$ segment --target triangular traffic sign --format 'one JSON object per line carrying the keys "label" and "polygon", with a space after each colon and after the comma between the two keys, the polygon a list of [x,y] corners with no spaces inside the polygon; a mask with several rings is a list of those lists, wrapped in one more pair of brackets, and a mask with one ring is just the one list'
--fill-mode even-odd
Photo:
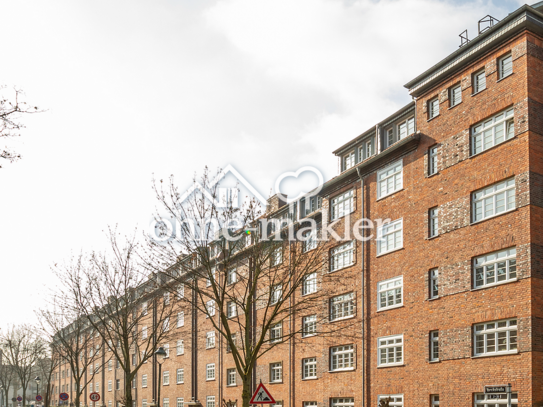
{"label": "triangular traffic sign", "polygon": [[262,383],[261,381],[257,388],[250,401],[250,404],[275,404],[275,400],[274,399],[269,392]]}

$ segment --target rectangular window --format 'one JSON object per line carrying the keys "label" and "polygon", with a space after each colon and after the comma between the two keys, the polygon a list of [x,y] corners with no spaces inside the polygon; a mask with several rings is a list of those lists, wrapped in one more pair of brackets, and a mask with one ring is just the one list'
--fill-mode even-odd
{"label": "rectangular window", "polygon": [[383,310],[396,307],[403,305],[403,276],[383,281],[378,283],[378,309]]}
{"label": "rectangular window", "polygon": [[99,392],[99,383],[95,383],[95,392]]}
{"label": "rectangular window", "polygon": [[434,98],[428,102],[428,119],[436,118],[439,114],[439,100],[438,98]]}
{"label": "rectangular window", "polygon": [[331,271],[335,271],[354,264],[354,242],[352,241],[337,247],[331,250]]}
{"label": "rectangular window", "polygon": [[206,319],[215,315],[215,302],[214,300],[210,300],[206,302],[206,308],[207,312]]}
{"label": "rectangular window", "polygon": [[389,407],[402,407],[404,406],[403,401],[403,394],[397,394],[395,395],[379,395],[378,398],[378,403],[383,399],[389,399]]}
{"label": "rectangular window", "polygon": [[236,369],[232,368],[233,369],[227,369],[227,375],[226,373],[227,379],[227,386],[236,386]]}
{"label": "rectangular window", "polygon": [[275,304],[281,300],[282,296],[282,285],[276,285],[272,287],[270,302],[271,305]]}
{"label": "rectangular window", "polygon": [[438,209],[436,206],[435,208],[431,208],[428,213],[428,214],[429,236],[430,238],[438,235]]}
{"label": "rectangular window", "polygon": [[302,378],[305,379],[313,379],[317,378],[317,362],[316,357],[310,357],[312,358],[308,358],[302,359]]}
{"label": "rectangular window", "polygon": [[397,191],[401,190],[403,187],[403,164],[401,160],[377,172],[378,191],[378,199],[385,197],[392,194]]}
{"label": "rectangular window", "polygon": [[163,398],[163,406],[161,407],[169,407],[169,398]]}
{"label": "rectangular window", "polygon": [[317,290],[317,274],[318,273],[314,272],[305,276],[303,280],[302,291],[302,295],[306,295],[308,294],[315,293]]}
{"label": "rectangular window", "polygon": [[303,407],[317,407],[318,405],[319,404],[315,401],[306,401],[304,402],[303,403]]}
{"label": "rectangular window", "polygon": [[182,311],[177,313],[177,327],[181,327],[184,326],[184,312]]}
{"label": "rectangular window", "polygon": [[177,291],[177,295],[178,299],[180,299],[184,298],[184,283],[182,283],[178,286]]}
{"label": "rectangular window", "polygon": [[393,251],[399,249],[403,247],[403,219],[400,219],[384,225],[378,229],[377,234],[377,255],[379,255]]}
{"label": "rectangular window", "polygon": [[395,129],[391,128],[386,131],[386,146],[389,147],[394,144],[395,140],[394,134],[394,130]]}
{"label": "rectangular window", "polygon": [[430,339],[430,361],[439,361],[439,331],[435,330],[436,331],[430,331],[429,337]]}
{"label": "rectangular window", "polygon": [[215,346],[215,332],[213,331],[206,333],[206,347],[207,349],[216,347]]}
{"label": "rectangular window", "polygon": [[[232,333],[231,336],[231,342],[235,345],[233,346],[237,346],[237,335],[234,333]],[[226,352],[229,353],[232,351],[230,343],[230,341],[227,341],[227,345]]]}
{"label": "rectangular window", "polygon": [[112,360],[109,360],[108,363],[108,371],[111,371],[112,369],[112,364],[113,366]]}
{"label": "rectangular window", "polygon": [[177,398],[176,403],[176,407],[184,407],[184,398]]}
{"label": "rectangular window", "polygon": [[169,371],[164,371],[163,374],[163,384],[164,386],[169,385]]}
{"label": "rectangular window", "polygon": [[170,301],[170,294],[169,292],[165,292],[164,295],[164,300],[163,298],[164,304],[165,305],[169,305]]}
{"label": "rectangular window", "polygon": [[[142,407],[147,407],[147,399],[143,399],[142,402]],[[117,402],[117,406],[119,406],[119,402]]]}
{"label": "rectangular window", "polygon": [[486,78],[485,71],[483,70],[473,74],[472,80],[473,82],[473,94],[475,94],[485,89],[486,89]]}
{"label": "rectangular window", "polygon": [[517,324],[517,319],[504,320],[474,325],[475,356],[500,354],[507,353],[515,353],[517,350],[517,333],[518,329]]}
{"label": "rectangular window", "polygon": [[471,127],[471,135],[472,155],[480,153],[492,147],[512,138],[514,135],[514,109],[511,108]]}
{"label": "rectangular window", "polygon": [[169,358],[170,355],[169,350],[169,344],[164,344],[163,346],[164,350],[166,353],[165,358]]}
{"label": "rectangular window", "polygon": [[148,304],[147,302],[143,302],[142,307],[142,313],[143,315],[147,315],[148,313]]}
{"label": "rectangular window", "polygon": [[183,355],[184,353],[184,344],[183,340],[177,340],[176,349],[176,354],[179,355]]}
{"label": "rectangular window", "polygon": [[396,335],[394,336],[382,337],[378,339],[378,353],[379,351],[378,364],[380,366],[384,366],[399,365],[403,363],[403,335]]}
{"label": "rectangular window", "polygon": [[354,345],[346,345],[334,347],[330,348],[330,370],[333,371],[350,370],[354,369]]}
{"label": "rectangular window", "polygon": [[351,168],[355,165],[355,153],[356,152],[352,151],[343,157],[343,171],[347,170]]}
{"label": "rectangular window", "polygon": [[236,281],[237,283],[237,272],[236,268],[232,268],[228,270],[227,275],[227,284],[234,284]]}
{"label": "rectangular window", "polygon": [[435,394],[430,396],[431,405],[432,407],[437,406],[439,406],[439,395]]}
{"label": "rectangular window", "polygon": [[429,271],[429,298],[437,298],[439,295],[439,282],[438,278],[439,278],[438,268],[434,268]]}
{"label": "rectangular window", "polygon": [[116,387],[115,385],[116,390],[120,390],[120,379],[116,379]]}
{"label": "rectangular window", "polygon": [[207,364],[206,367],[206,380],[215,380],[215,365],[214,363],[212,364]]}
{"label": "rectangular window", "polygon": [[207,396],[206,401],[206,407],[215,407],[215,396]]}
{"label": "rectangular window", "polygon": [[472,205],[473,221],[477,222],[510,210],[515,209],[515,178],[511,178],[472,193]]}
{"label": "rectangular window", "polygon": [[354,190],[349,191],[344,193],[332,199],[331,210],[331,220],[335,220],[340,218],[354,211]]}
{"label": "rectangular window", "polygon": [[438,171],[438,146],[434,146],[429,148],[428,153],[428,176],[435,175]]}
{"label": "rectangular window", "polygon": [[400,140],[414,133],[414,127],[415,122],[414,121],[414,117],[407,119],[406,121],[399,124],[398,125],[398,136],[399,140]]}
{"label": "rectangular window", "polygon": [[330,300],[330,321],[334,321],[350,317],[354,315],[355,306],[354,297],[354,293],[349,293],[333,297]]}
{"label": "rectangular window", "polygon": [[330,401],[330,406],[333,407],[354,407],[354,398],[331,398]]}
{"label": "rectangular window", "polygon": [[509,54],[498,60],[499,75],[499,79],[502,79],[512,74],[513,72],[513,65],[512,56],[513,55]]}
{"label": "rectangular window", "polygon": [[163,332],[167,332],[169,329],[169,317],[166,317],[163,322]]}
{"label": "rectangular window", "polygon": [[282,362],[277,362],[275,363],[271,363],[270,366],[270,380],[268,380],[272,383],[278,382],[282,382]]}
{"label": "rectangular window", "polygon": [[457,86],[452,87],[449,92],[449,95],[450,107],[454,107],[462,102],[462,94],[461,85],[457,85]]}
{"label": "rectangular window", "polygon": [[274,343],[275,342],[280,342],[282,338],[282,323],[280,322],[271,326],[270,331],[270,342]]}
{"label": "rectangular window", "polygon": [[146,388],[147,386],[147,375],[145,374],[143,375],[142,376],[142,388]]}
{"label": "rectangular window", "polygon": [[113,387],[112,382],[110,379],[108,382],[108,392],[111,392]]}
{"label": "rectangular window", "polygon": [[304,253],[314,249],[317,247],[317,234],[315,230],[311,231],[309,231],[304,233],[303,238],[304,236],[304,239],[302,243]]}
{"label": "rectangular window", "polygon": [[474,284],[475,288],[479,288],[494,285],[513,280],[516,280],[517,276],[516,263],[516,248],[510,248],[475,258],[473,263],[474,277]]}
{"label": "rectangular window", "polygon": [[[504,407],[508,405],[507,395],[506,393],[496,394],[492,394],[476,393],[474,399],[474,407]],[[518,407],[518,392],[511,392],[511,407]]]}
{"label": "rectangular window", "polygon": [[271,257],[271,264],[272,266],[276,266],[281,264],[283,260],[283,248],[281,247],[279,247],[275,249],[274,250],[271,254],[270,259]]}
{"label": "rectangular window", "polygon": [[237,307],[234,301],[230,301],[227,305],[227,317],[230,318],[237,316]]}
{"label": "rectangular window", "polygon": [[143,340],[147,339],[147,327],[145,326],[143,327],[142,328],[142,338]]}
{"label": "rectangular window", "polygon": [[317,316],[315,315],[311,315],[302,318],[302,337],[307,337],[316,335],[317,331]]}
{"label": "rectangular window", "polygon": [[361,160],[364,160],[370,157],[374,154],[374,137],[370,137],[370,138],[365,140],[362,145],[362,146],[359,147],[359,155]]}
{"label": "rectangular window", "polygon": [[181,384],[184,383],[184,369],[180,368],[182,369],[177,369],[176,374],[176,380],[177,384]]}

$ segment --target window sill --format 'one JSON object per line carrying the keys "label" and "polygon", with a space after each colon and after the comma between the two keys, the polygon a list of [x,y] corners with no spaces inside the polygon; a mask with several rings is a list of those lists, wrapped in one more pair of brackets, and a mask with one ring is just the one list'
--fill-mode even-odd
{"label": "window sill", "polygon": [[428,298],[427,301],[433,301],[441,299],[442,297],[438,295],[439,296]]}
{"label": "window sill", "polygon": [[476,225],[488,220],[492,219],[514,212],[518,210],[518,208],[515,208],[508,210],[492,216],[473,222],[470,223],[470,226]]}
{"label": "window sill", "polygon": [[353,315],[349,316],[335,319],[333,320],[329,320],[329,323],[334,323],[343,321],[352,319],[356,317],[356,315]]}
{"label": "window sill", "polygon": [[427,122],[429,122],[441,116],[440,115],[439,112],[437,115],[431,118],[427,119]]}
{"label": "window sill", "polygon": [[184,384],[184,382],[178,382],[175,384]]}
{"label": "window sill", "polygon": [[383,312],[395,309],[404,307],[404,303],[400,304],[384,308],[378,309],[377,312]]}
{"label": "window sill", "polygon": [[231,384],[229,385],[225,386],[229,388],[233,387],[237,387],[237,384]]}
{"label": "window sill", "polygon": [[353,266],[357,263],[355,262],[354,262],[350,264],[334,270],[331,270],[328,272],[329,274],[334,273]]}
{"label": "window sill", "polygon": [[439,363],[442,361],[439,359],[435,359],[437,360],[429,360],[428,363],[432,364]]}
{"label": "window sill", "polygon": [[426,178],[431,178],[436,176],[440,174],[440,172],[439,171],[435,172],[436,173],[426,175]]}
{"label": "window sill", "polygon": [[402,363],[398,363],[392,364],[380,365],[376,367],[379,369],[384,368],[399,367],[403,367],[406,365],[403,362]]}
{"label": "window sill", "polygon": [[[489,148],[477,153],[471,153],[471,146],[470,149],[470,153],[471,155],[467,158],[470,159],[471,159],[476,157],[482,154],[499,147],[500,146],[505,143],[516,138],[518,136],[514,135],[510,138],[506,139],[503,141],[490,147]],[[472,138],[471,129],[470,131],[470,143]]]}
{"label": "window sill", "polygon": [[437,234],[437,235],[425,238],[425,240],[430,241],[428,240],[433,240],[441,236],[439,235],[441,234]]}
{"label": "window sill", "polygon": [[497,80],[496,83],[498,83],[514,75],[514,72],[512,72],[506,76],[503,77]]}
{"label": "window sill", "polygon": [[511,279],[508,280],[495,283],[486,285],[484,286],[472,288],[471,291],[478,291],[486,289],[504,285],[510,283],[517,282],[518,280],[518,276],[517,278]]}
{"label": "window sill", "polygon": [[[334,218],[330,217],[330,222],[334,222],[338,221],[343,218],[355,212],[354,208],[352,211],[344,214],[336,218]],[[353,199],[356,199],[356,196],[353,195]],[[354,204],[353,205],[354,207]]]}
{"label": "window sill", "polygon": [[214,378],[212,379],[206,379],[206,382],[214,381],[217,379]]}
{"label": "window sill", "polygon": [[302,378],[302,381],[316,380],[319,378],[317,377],[311,377],[307,378]]}
{"label": "window sill", "polygon": [[387,255],[388,254],[393,253],[397,251],[403,250],[404,249],[403,245],[402,247],[395,249],[376,255],[377,258],[383,256]]}
{"label": "window sill", "polygon": [[302,338],[308,338],[317,336],[317,334],[316,333],[312,334],[302,335]]}
{"label": "window sill", "polygon": [[513,351],[511,351],[498,353],[488,354],[479,355],[471,356],[471,359],[476,359],[490,357],[495,357],[512,355],[519,354],[519,351],[517,350]]}
{"label": "window sill", "polygon": [[478,95],[486,90],[487,90],[486,85],[485,88],[476,92],[471,94],[472,97]]}
{"label": "window sill", "polygon": [[453,109],[462,104],[462,101],[460,101],[460,102],[454,105],[449,107],[447,110],[449,110]]}
{"label": "window sill", "polygon": [[339,369],[333,370],[329,370],[328,373],[334,373],[349,372],[357,370],[353,367],[354,368]]}
{"label": "window sill", "polygon": [[269,383],[270,385],[277,384],[281,384],[284,382],[282,381],[270,381]]}
{"label": "window sill", "polygon": [[[377,202],[378,202],[386,198],[404,190],[403,186],[402,188],[399,189],[388,194],[378,198],[376,201]],[[403,168],[402,166],[402,170],[403,172]],[[396,160],[395,162],[397,162]]]}
{"label": "window sill", "polygon": [[313,291],[308,293],[302,293],[301,296],[304,297],[309,296],[309,295],[317,293],[318,290]]}

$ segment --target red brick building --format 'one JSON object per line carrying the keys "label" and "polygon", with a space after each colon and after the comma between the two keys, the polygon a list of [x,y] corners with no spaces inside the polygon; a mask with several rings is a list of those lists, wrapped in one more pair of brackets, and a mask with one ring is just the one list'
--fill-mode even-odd
{"label": "red brick building", "polygon": [[[345,229],[343,214],[351,213],[351,219],[391,219],[389,224],[363,232],[370,240],[331,243],[330,268],[322,273],[341,273],[350,284],[337,287],[337,294],[331,302],[345,304],[342,317],[329,323],[345,323],[344,319],[353,319],[361,338],[356,342],[347,337],[322,338],[317,335],[285,342],[259,360],[253,384],[261,380],[283,407],[326,407],[377,406],[380,398],[391,396],[391,406],[487,406],[508,405],[504,394],[493,397],[484,394],[484,386],[512,384],[513,406],[543,406],[543,295],[543,230],[539,230],[543,213],[543,1],[531,7],[525,5],[496,23],[439,63],[405,85],[414,101],[333,152],[341,160],[341,174],[324,184],[320,198],[306,213],[338,222],[337,229]],[[205,319],[186,309],[181,323],[175,325],[179,338],[169,344],[169,355],[162,367],[161,406],[178,407],[191,400],[198,400],[205,407],[218,407],[229,400],[241,402],[241,391],[227,347]],[[147,407],[157,396],[156,381],[157,365],[150,362],[141,371],[133,388],[137,407]],[[96,381],[104,406],[113,407],[117,404],[115,368],[105,367]],[[70,376],[60,372],[56,392],[69,391]],[[268,216],[277,216],[283,209],[277,205]],[[291,324],[310,323],[301,316]],[[341,254],[341,267],[331,266]]]}

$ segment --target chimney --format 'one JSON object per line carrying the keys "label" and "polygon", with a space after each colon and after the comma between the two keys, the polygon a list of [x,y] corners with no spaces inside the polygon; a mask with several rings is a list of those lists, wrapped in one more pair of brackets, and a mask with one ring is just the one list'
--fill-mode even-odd
{"label": "chimney", "polygon": [[[269,213],[274,212],[279,209],[286,205],[286,201],[285,201],[277,194],[276,194],[268,198],[266,208],[266,213]],[[285,198],[288,196],[284,195],[282,196]]]}

